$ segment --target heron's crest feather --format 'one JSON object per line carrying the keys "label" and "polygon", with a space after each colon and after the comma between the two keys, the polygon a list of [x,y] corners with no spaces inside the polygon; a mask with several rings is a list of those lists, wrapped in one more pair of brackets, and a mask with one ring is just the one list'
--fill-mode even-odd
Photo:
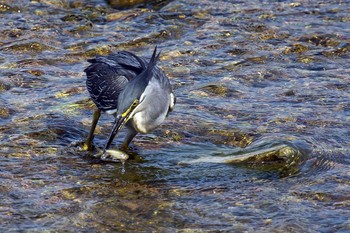
{"label": "heron's crest feather", "polygon": [[145,78],[148,80],[150,80],[153,75],[153,71],[159,59],[160,53],[160,51],[157,55],[157,46],[156,46],[153,53],[151,58],[145,71],[144,72]]}

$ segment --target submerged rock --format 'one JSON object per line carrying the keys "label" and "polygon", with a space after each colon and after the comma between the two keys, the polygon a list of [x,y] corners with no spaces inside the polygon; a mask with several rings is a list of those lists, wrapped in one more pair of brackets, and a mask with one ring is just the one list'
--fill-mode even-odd
{"label": "submerged rock", "polygon": [[217,156],[212,156],[204,157],[186,162],[190,164],[193,163],[224,163],[237,165],[242,166],[246,166],[250,168],[267,171],[279,171],[281,176],[286,176],[294,174],[299,171],[299,166],[301,162],[301,152],[289,146],[283,144],[281,145],[277,145],[266,149],[262,149],[258,150],[237,155]]}
{"label": "submerged rock", "polygon": [[4,118],[6,119],[10,117],[15,111],[9,108],[5,107],[0,107],[0,118]]}
{"label": "submerged rock", "polygon": [[125,9],[129,8],[142,4],[150,2],[154,2],[155,1],[143,0],[108,0],[108,2],[111,6],[112,7],[118,9]]}
{"label": "submerged rock", "polygon": [[10,85],[8,83],[1,80],[0,81],[0,92],[3,91],[9,90],[10,89]]}
{"label": "submerged rock", "polygon": [[34,41],[32,42],[19,44],[15,44],[4,48],[0,50],[6,51],[17,52],[25,53],[23,52],[37,52],[50,51],[57,50],[53,47],[39,42]]}
{"label": "submerged rock", "polygon": [[296,151],[292,148],[288,146],[283,145],[279,145],[274,147],[256,151],[240,155],[229,156],[225,158],[224,162],[226,163],[237,164],[244,164],[257,165],[262,164],[260,165],[265,165],[269,163],[275,163],[288,162],[296,157],[297,157],[298,152]]}
{"label": "submerged rock", "polygon": [[8,5],[4,3],[0,3],[0,12],[4,13],[7,12],[15,12],[19,13],[22,11],[18,8],[20,7]]}

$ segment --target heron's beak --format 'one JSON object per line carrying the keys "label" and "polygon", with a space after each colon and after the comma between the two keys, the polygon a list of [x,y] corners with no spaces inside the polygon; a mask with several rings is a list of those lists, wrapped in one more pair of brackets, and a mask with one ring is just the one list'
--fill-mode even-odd
{"label": "heron's beak", "polygon": [[115,120],[113,127],[108,139],[104,148],[103,153],[105,153],[107,149],[109,149],[110,146],[113,140],[122,127],[125,125],[127,118],[122,116],[123,115],[119,115]]}
{"label": "heron's beak", "polygon": [[130,105],[129,109],[122,114],[117,116],[113,125],[113,127],[108,139],[104,148],[103,153],[105,153],[107,149],[109,149],[110,146],[113,140],[122,127],[128,122],[131,117],[131,114],[135,108],[136,108],[139,103],[138,99],[137,101],[136,99],[131,106]]}

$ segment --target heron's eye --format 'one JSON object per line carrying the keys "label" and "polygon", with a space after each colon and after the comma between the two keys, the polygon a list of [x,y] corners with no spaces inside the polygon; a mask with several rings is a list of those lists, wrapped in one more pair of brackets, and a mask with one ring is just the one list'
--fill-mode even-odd
{"label": "heron's eye", "polygon": [[139,100],[136,99],[136,101],[135,99],[132,105],[132,107],[136,107],[139,103]]}

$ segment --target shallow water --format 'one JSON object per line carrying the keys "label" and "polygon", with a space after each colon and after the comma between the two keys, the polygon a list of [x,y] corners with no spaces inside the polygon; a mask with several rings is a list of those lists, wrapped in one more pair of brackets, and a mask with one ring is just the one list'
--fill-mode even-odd
{"label": "shallow water", "polygon": [[[350,232],[350,176],[349,172],[350,124],[350,70],[349,66],[350,32],[349,1],[199,1],[175,1],[155,2],[121,10],[112,8],[103,1],[46,1],[6,1],[0,5],[0,230],[4,232],[25,231],[139,231],[190,232],[194,231],[299,232]],[[160,65],[168,75],[174,87],[178,102],[174,111],[159,129],[148,135],[138,135],[133,142],[131,154],[135,158],[126,162],[124,174],[120,163],[102,162],[74,146],[88,134],[93,108],[85,87],[85,69],[89,57],[125,49],[149,58],[156,44],[162,51]],[[102,148],[109,133],[113,120],[110,116],[103,115],[98,126],[94,144]],[[225,163],[221,161],[247,155],[254,159]],[[114,142],[119,146],[123,137],[123,132]]]}

